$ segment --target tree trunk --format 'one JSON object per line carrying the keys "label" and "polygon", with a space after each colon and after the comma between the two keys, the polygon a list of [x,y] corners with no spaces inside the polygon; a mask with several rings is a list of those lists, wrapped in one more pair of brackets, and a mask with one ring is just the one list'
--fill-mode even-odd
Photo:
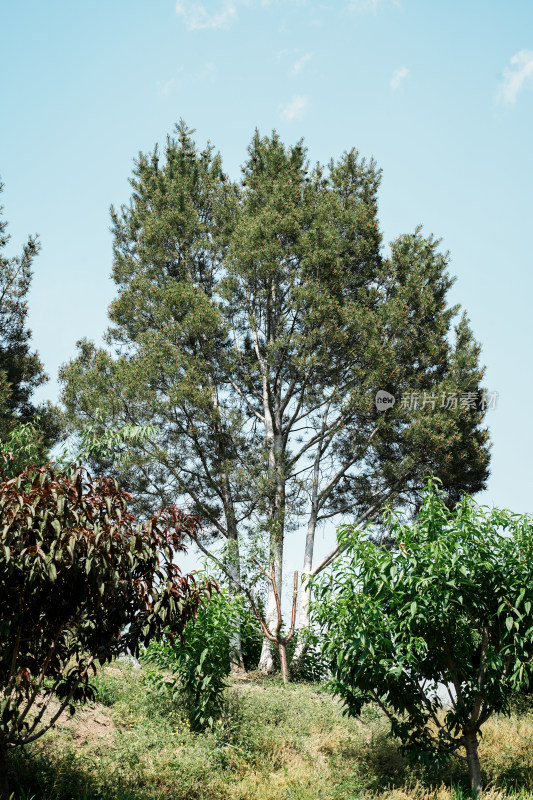
{"label": "tree trunk", "polygon": [[283,680],[284,684],[288,684],[288,671],[285,642],[278,642],[278,648],[279,652],[281,669],[281,673]]}
{"label": "tree trunk", "polygon": [[[282,575],[283,540],[274,533],[271,536],[270,548],[271,554],[271,562],[274,566],[274,575],[276,584],[281,599]],[[273,632],[277,625],[277,609],[273,587],[272,583],[269,583],[267,599],[265,610],[265,620],[270,630]],[[258,669],[269,674],[274,672],[274,658],[270,641],[264,636],[260,660],[258,665]]]}
{"label": "tree trunk", "polygon": [[[306,634],[309,630],[310,626],[310,616],[309,605],[311,597],[311,591],[309,586],[302,585],[300,595],[299,627],[298,630],[298,642],[293,656],[292,663],[298,667],[302,666],[307,651]],[[310,573],[312,568],[314,545],[318,507],[316,502],[313,502],[310,516],[308,522],[306,538],[302,579]]]}
{"label": "tree trunk", "polygon": [[[307,528],[302,576],[302,581],[312,571],[315,534],[319,510],[319,496],[320,464],[325,450],[324,441],[319,441],[314,459],[311,498],[311,508]],[[298,640],[297,646],[293,658],[293,663],[296,669],[301,669],[303,665],[308,648],[307,634],[310,628],[310,614],[309,605],[311,598],[311,591],[308,584],[305,588],[302,584],[300,595],[300,606]],[[329,402],[323,413],[321,433],[325,434],[327,420],[329,409]]]}
{"label": "tree trunk", "polygon": [[[230,639],[230,659],[231,671],[234,673],[241,673],[245,671],[242,652],[241,629],[241,622],[239,614],[237,612],[233,621],[232,631]],[[230,582],[230,594],[234,594],[238,593],[237,583],[240,583],[240,557],[237,537],[228,542],[229,546],[228,571],[232,575],[233,582]]]}
{"label": "tree trunk", "polygon": [[7,774],[6,753],[5,749],[0,749],[0,800],[9,800],[10,796]]}
{"label": "tree trunk", "polygon": [[273,674],[275,667],[274,662],[274,658],[269,640],[264,636],[260,658],[258,665],[258,669],[266,674]]}
{"label": "tree trunk", "polygon": [[[274,576],[281,603],[282,587],[282,571],[284,532],[285,494],[285,480],[281,462],[283,454],[283,444],[280,429],[279,408],[271,413],[267,381],[264,375],[263,384],[263,400],[265,420],[265,438],[268,451],[268,466],[271,483],[269,487],[270,496],[268,517],[270,533],[270,568],[274,567]],[[273,584],[269,584],[265,614],[265,620],[270,630],[274,631],[277,624],[277,607],[274,593]],[[269,640],[265,636],[263,643],[258,669],[271,674],[274,670],[274,660]]]}
{"label": "tree trunk", "polygon": [[[227,567],[231,577],[229,588],[230,596],[238,593],[241,575],[240,566],[240,554],[237,525],[233,498],[229,478],[226,471],[222,486],[224,507],[227,529]],[[244,664],[242,650],[240,617],[236,613],[233,623],[230,641],[230,663],[232,672],[244,672]],[[225,449],[221,454],[221,461],[225,456]],[[218,399],[215,404],[218,410]]]}
{"label": "tree trunk", "polygon": [[478,751],[478,743],[476,733],[470,733],[464,735],[464,746],[466,751],[471,787],[478,797],[481,794],[482,788],[480,766]]}

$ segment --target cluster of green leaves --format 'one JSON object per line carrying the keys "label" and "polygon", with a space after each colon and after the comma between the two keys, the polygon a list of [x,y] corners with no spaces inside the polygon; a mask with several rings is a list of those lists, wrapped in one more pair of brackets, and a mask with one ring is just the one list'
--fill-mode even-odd
{"label": "cluster of green leaves", "polygon": [[[0,451],[4,453],[11,452],[13,456],[7,470],[12,477],[29,463],[44,463],[48,449],[58,440],[60,429],[60,416],[58,410],[46,402],[36,407],[32,401],[33,391],[48,380],[38,354],[32,351],[30,345],[31,333],[26,324],[28,311],[27,297],[31,283],[33,261],[41,249],[37,236],[30,236],[24,246],[21,255],[8,258],[4,253],[10,238],[6,231],[7,222],[1,218],[2,209],[0,205]],[[0,181],[0,194],[4,186]]]}
{"label": "cluster of green leaves", "polygon": [[[132,497],[107,476],[93,479],[85,470],[55,471],[51,465],[28,468],[15,478],[0,482],[0,773],[6,749],[38,739],[55,721],[67,706],[74,712],[74,703],[94,697],[89,675],[100,665],[126,651],[138,655],[140,646],[159,636],[164,628],[181,636],[186,624],[215,585],[210,580],[198,583],[190,576],[183,576],[173,560],[176,551],[184,550],[183,536],[199,523],[174,507],[168,507],[141,524],[127,508]],[[53,695],[60,699],[59,708],[46,723],[42,719]],[[38,696],[41,705],[37,713],[30,713]]]}
{"label": "cluster of green leaves", "polygon": [[159,674],[155,679],[172,687],[174,699],[183,698],[187,707],[192,731],[200,731],[213,726],[222,713],[224,702],[224,692],[231,666],[231,648],[236,632],[240,633],[244,652],[255,649],[258,659],[261,640],[257,632],[257,624],[244,598],[240,595],[232,595],[225,589],[221,589],[211,597],[210,602],[199,609],[196,617],[187,622],[182,640],[178,640],[167,636],[158,642],[154,641],[142,650],[142,659],[174,674],[172,678]]}
{"label": "cluster of green leaves", "polygon": [[[506,511],[478,506],[467,496],[451,512],[446,506],[435,481],[430,478],[416,523],[405,526],[391,511],[388,524],[396,546],[391,549],[376,546],[365,535],[349,526],[339,529],[339,539],[346,544],[346,556],[333,565],[331,573],[314,584],[314,609],[323,634],[323,648],[332,669],[331,689],[344,699],[349,714],[359,714],[365,702],[377,701],[390,717],[392,728],[412,757],[440,756],[457,751],[471,737],[477,737],[483,724],[493,712],[509,713],[512,693],[528,685],[533,676],[533,616],[531,590],[533,583],[533,519]],[[443,687],[449,688],[449,703],[442,698]]]}
{"label": "cluster of green leaves", "polygon": [[33,421],[18,424],[8,432],[4,441],[0,441],[0,456],[3,460],[3,464],[0,464],[0,470],[4,478],[12,478],[19,474],[30,464],[38,464],[44,459],[42,433],[37,426],[39,419],[38,415]]}
{"label": "cluster of green leaves", "polygon": [[[310,683],[321,683],[327,678],[329,671],[329,659],[322,651],[319,637],[315,631],[307,629],[297,630],[294,636],[287,644],[287,659],[290,665],[289,672],[292,681]],[[299,646],[302,637],[305,650],[303,658],[298,658]],[[275,650],[275,666],[279,671],[279,653]]]}
{"label": "cluster of green leaves", "polygon": [[141,444],[156,436],[158,431],[157,426],[124,424],[119,427],[106,425],[105,415],[96,407],[93,417],[80,431],[69,431],[76,434],[70,445],[65,445],[54,462],[62,468],[67,468],[74,463],[83,463],[88,465],[98,472],[107,472],[107,468],[115,462],[121,465],[127,464],[129,455],[133,446]]}

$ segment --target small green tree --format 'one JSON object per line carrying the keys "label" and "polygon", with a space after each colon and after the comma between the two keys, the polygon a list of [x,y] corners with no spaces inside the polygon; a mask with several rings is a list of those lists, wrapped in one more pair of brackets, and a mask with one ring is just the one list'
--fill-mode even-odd
{"label": "small green tree", "polygon": [[[159,636],[164,628],[182,636],[185,625],[214,585],[211,581],[197,584],[191,576],[182,576],[173,559],[175,551],[185,549],[181,537],[195,527],[198,521],[170,506],[140,525],[127,507],[132,498],[109,477],[92,478],[82,469],[56,473],[51,465],[28,468],[16,478],[0,482],[0,800],[9,798],[5,756],[8,749],[35,741],[53,725],[65,709],[94,696],[89,679],[90,671],[126,651],[138,656],[140,646]],[[44,716],[54,695],[60,703],[45,721]]]}
{"label": "small green tree", "polygon": [[43,448],[42,433],[37,426],[39,417],[36,417],[33,421],[17,424],[7,435],[4,441],[0,441],[0,456],[3,460],[2,469],[4,479],[14,477],[19,474],[30,464],[37,464],[41,463],[44,455]]}
{"label": "small green tree", "polygon": [[173,673],[173,677],[156,676],[156,680],[172,688],[174,698],[184,697],[192,731],[202,731],[213,726],[222,713],[224,705],[224,693],[231,667],[232,643],[236,629],[240,630],[244,643],[256,633],[256,622],[242,595],[231,594],[228,589],[220,589],[211,599],[209,603],[199,609],[197,616],[187,622],[183,638],[178,640],[167,635],[160,641],[154,641],[140,652],[143,660]]}
{"label": "small green tree", "polygon": [[[481,508],[468,495],[450,512],[434,480],[430,478],[416,523],[406,526],[391,511],[388,523],[396,544],[392,549],[377,546],[348,525],[338,533],[347,550],[345,558],[335,563],[329,576],[316,583],[314,607],[323,633],[323,650],[329,657],[332,674],[331,687],[345,701],[347,714],[358,715],[365,702],[375,701],[390,718],[393,733],[399,737],[407,754],[418,759],[441,758],[465,748],[472,789],[480,793],[482,785],[477,745],[482,726],[493,712],[508,713],[511,694],[529,684],[533,671],[533,614],[531,597],[533,582],[533,519],[504,510]],[[449,702],[442,700],[443,689],[449,694]]]}

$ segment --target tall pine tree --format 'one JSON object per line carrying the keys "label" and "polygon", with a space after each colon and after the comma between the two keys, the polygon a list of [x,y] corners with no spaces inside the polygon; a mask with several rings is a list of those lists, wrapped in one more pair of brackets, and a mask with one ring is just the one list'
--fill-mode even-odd
{"label": "tall pine tree", "polygon": [[[23,468],[28,461],[44,461],[49,449],[59,438],[59,412],[48,403],[36,405],[32,402],[33,391],[48,380],[39,357],[30,347],[31,333],[26,324],[28,310],[27,298],[32,276],[32,264],[40,249],[40,245],[37,236],[30,236],[24,245],[20,256],[7,257],[5,253],[10,237],[7,233],[7,222],[2,217],[3,206],[0,206],[0,445],[3,451],[13,451],[14,459],[7,471],[12,472]],[[0,182],[0,193],[4,186]]]}
{"label": "tall pine tree", "polygon": [[[417,231],[394,242],[390,257],[384,257],[376,210],[380,171],[351,150],[327,167],[310,169],[302,142],[286,148],[277,135],[253,137],[240,183],[229,181],[210,146],[199,152],[183,123],[168,141],[162,165],[157,151],[136,161],[130,205],[112,213],[114,229],[114,273],[119,295],[111,307],[107,351],[82,341],[78,357],[62,369],[63,397],[73,424],[81,428],[100,408],[110,424],[157,424],[160,435],[131,448],[120,466],[122,480],[142,493],[145,503],[188,500],[190,508],[201,517],[207,534],[229,542],[228,573],[240,583],[240,547],[248,536],[263,537],[278,588],[282,585],[284,544],[287,532],[307,522],[304,573],[312,572],[315,529],[326,519],[377,514],[388,497],[413,506],[429,470],[441,476],[449,499],[484,488],[488,467],[488,438],[479,401],[456,409],[440,398],[467,393],[478,401],[482,375],[477,348],[465,317],[458,322],[454,341],[452,323],[459,309],[446,306],[448,257],[438,252],[438,242]],[[374,403],[378,389],[396,396],[395,406],[381,413]],[[277,613],[272,586],[264,610],[271,626]],[[265,642],[260,666],[272,669],[272,656]],[[302,595],[300,624],[309,625],[305,591]],[[409,394],[421,397],[412,408],[400,399]]]}

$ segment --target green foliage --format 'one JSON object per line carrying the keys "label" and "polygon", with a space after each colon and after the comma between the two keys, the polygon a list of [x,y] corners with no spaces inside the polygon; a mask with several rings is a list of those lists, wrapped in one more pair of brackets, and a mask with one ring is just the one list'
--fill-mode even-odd
{"label": "green foliage", "polygon": [[[187,621],[213,587],[212,582],[197,583],[189,576],[182,576],[173,559],[175,551],[183,550],[182,536],[197,524],[197,520],[169,506],[141,524],[127,508],[131,497],[109,477],[92,478],[83,470],[55,471],[50,464],[40,468],[30,466],[13,480],[0,482],[0,773],[6,749],[38,740],[67,706],[74,714],[75,704],[95,697],[90,675],[96,667],[127,651],[137,655],[141,645],[160,635],[164,627],[181,636]],[[46,723],[42,718],[53,696],[59,700],[59,708]],[[30,713],[39,692],[40,713]]]}
{"label": "green foliage", "polygon": [[128,447],[144,443],[157,435],[158,431],[157,427],[153,425],[139,425],[124,424],[120,428],[106,427],[104,414],[97,408],[94,413],[94,418],[78,432],[77,441],[74,446],[65,447],[55,462],[65,469],[73,463],[83,462],[90,465],[98,472],[103,472],[114,463],[123,466],[128,463]]}
{"label": "green foliage", "polygon": [[196,617],[187,622],[182,640],[166,638],[159,642],[152,642],[142,652],[143,659],[159,668],[172,672],[175,677],[169,680],[162,675],[155,676],[155,680],[174,687],[174,700],[181,696],[185,699],[192,731],[201,731],[211,727],[223,712],[224,694],[231,665],[230,660],[231,644],[236,632],[240,631],[244,639],[254,641],[257,626],[242,596],[231,596],[227,590],[222,589],[213,595],[209,603],[200,608]]}
{"label": "green foliage", "polygon": [[[148,440],[128,442],[126,461],[120,448],[110,465],[123,484],[134,488],[137,507],[147,514],[163,498],[166,503],[186,494],[190,511],[199,517],[206,532],[222,519],[218,476],[233,471],[231,463],[238,440],[228,450],[224,439],[235,434],[243,423],[237,410],[218,414],[213,404],[225,360],[223,351],[224,327],[219,308],[211,301],[220,259],[224,228],[220,219],[222,195],[227,194],[219,156],[214,156],[210,146],[198,153],[184,124],[167,141],[164,164],[156,148],[152,154],[140,156],[134,170],[135,203],[111,211],[115,241],[113,275],[119,291],[110,311],[113,325],[105,338],[111,347],[127,357],[117,359],[85,340],[79,343],[79,357],[60,372],[66,384],[64,398],[73,425],[82,432],[95,418],[96,408],[105,415],[107,430],[120,431],[132,425],[141,430],[154,426]],[[198,465],[203,462],[211,466],[211,478],[206,482],[198,477]],[[138,258],[131,261],[129,242],[136,239]],[[224,396],[217,397],[225,412]],[[89,372],[94,377],[87,383]]]}
{"label": "green foliage", "polygon": [[[257,620],[253,614],[248,610],[242,618],[243,623],[240,630],[241,640],[241,650],[243,658],[243,663],[245,671],[252,671],[257,669],[260,659],[263,641],[263,636]],[[262,604],[257,603],[258,609],[263,614]]]}
{"label": "green foliage", "polygon": [[[93,462],[109,456],[117,446],[129,443],[135,444],[142,443],[157,433],[157,427],[152,425],[137,426],[133,425],[123,425],[119,430],[107,429],[98,430],[98,423],[103,423],[103,415],[97,411],[96,421],[80,434],[79,456]],[[125,453],[121,453],[122,458],[126,457]]]}
{"label": "green foliage", "polygon": [[[30,349],[31,333],[26,325],[28,311],[27,298],[31,283],[33,261],[41,249],[37,236],[29,236],[20,256],[6,257],[3,252],[10,238],[6,233],[7,223],[1,217],[2,209],[0,205],[0,446],[3,453],[8,452],[8,444],[15,448],[12,475],[17,467],[23,468],[29,463],[44,463],[48,449],[58,440],[60,428],[60,417],[58,411],[47,402],[36,407],[31,400],[34,390],[48,380],[38,355]],[[0,193],[4,187],[0,181]],[[23,462],[25,456],[29,459]]]}
{"label": "green foliage", "polygon": [[[381,711],[365,707],[361,719],[343,718],[338,700],[314,686],[301,685],[281,686],[277,680],[249,676],[249,680],[235,680],[227,690],[227,701],[221,721],[201,734],[191,732],[181,705],[146,681],[146,668],[137,669],[120,660],[99,672],[97,683],[105,686],[105,696],[113,704],[85,708],[81,715],[63,721],[43,739],[26,748],[10,751],[9,763],[16,800],[32,797],[39,800],[232,800],[348,800],[454,800],[471,798],[465,766],[458,759],[439,769],[410,764],[388,734],[388,722]],[[482,747],[488,780],[495,790],[486,792],[487,800],[533,800],[533,767],[530,756],[533,739],[533,715],[491,719]]]}
{"label": "green foliage", "polygon": [[109,707],[113,706],[120,696],[120,688],[116,680],[111,677],[104,670],[100,670],[94,677],[92,682],[94,687],[96,700],[104,706]]}
{"label": "green foliage", "polygon": [[[533,519],[503,510],[485,509],[466,496],[451,512],[446,506],[434,480],[429,480],[415,525],[404,525],[391,511],[388,518],[390,533],[397,546],[391,549],[376,546],[360,532],[347,525],[338,531],[339,539],[347,545],[346,556],[334,564],[329,575],[316,582],[314,608],[324,638],[323,648],[332,670],[331,689],[344,700],[348,714],[359,714],[365,702],[377,701],[390,716],[393,731],[413,758],[424,759],[445,756],[472,742],[475,750],[479,730],[493,712],[509,713],[512,693],[528,685],[533,675],[533,611],[529,588],[533,585]],[[450,703],[443,701],[436,690],[442,682],[450,687]]]}
{"label": "green foliage", "polygon": [[[275,132],[270,136],[253,135],[239,181],[230,180],[210,144],[201,150],[182,121],[162,149],[140,154],[133,167],[131,202],[111,211],[116,297],[110,308],[110,324],[103,349],[88,340],[79,341],[77,356],[61,370],[62,395],[72,426],[82,431],[101,409],[107,430],[120,430],[124,425],[157,426],[157,433],[142,442],[129,442],[127,460],[113,459],[109,470],[135,493],[137,507],[147,514],[155,503],[181,498],[201,520],[204,540],[219,538],[238,543],[243,533],[253,532],[271,549],[262,565],[282,561],[284,534],[309,514],[313,493],[318,518],[329,518],[350,508],[359,515],[388,492],[399,490],[401,501],[415,503],[425,475],[430,471],[440,476],[451,504],[463,492],[483,489],[488,473],[488,435],[480,402],[455,408],[441,407],[442,394],[471,392],[477,402],[483,375],[478,348],[465,315],[457,320],[458,307],[448,305],[449,259],[433,236],[423,236],[419,228],[391,243],[390,254],[383,253],[377,206],[381,170],[351,149],[329,165],[310,167],[302,141],[287,147]],[[392,392],[398,400],[385,414],[378,411],[373,400],[378,388]],[[410,392],[425,393],[437,404],[406,408],[399,399]],[[234,566],[241,556],[234,547]],[[269,618],[275,605],[267,601]]]}
{"label": "green foliage", "polygon": [[11,430],[4,441],[0,441],[0,456],[4,461],[1,470],[4,478],[12,478],[19,474],[30,464],[39,464],[43,458],[43,448],[42,433],[37,426],[40,418],[36,416],[33,421],[19,424]]}
{"label": "green foliage", "polygon": [[[310,683],[319,683],[325,680],[329,671],[329,661],[326,655],[322,651],[319,638],[315,633],[305,629],[302,634],[298,630],[292,639],[287,643],[287,659],[289,663],[289,670],[291,681]],[[306,644],[305,657],[300,660],[294,657],[301,636],[303,636]],[[275,661],[276,670],[280,670],[279,657],[279,653],[275,651],[274,661]]]}

